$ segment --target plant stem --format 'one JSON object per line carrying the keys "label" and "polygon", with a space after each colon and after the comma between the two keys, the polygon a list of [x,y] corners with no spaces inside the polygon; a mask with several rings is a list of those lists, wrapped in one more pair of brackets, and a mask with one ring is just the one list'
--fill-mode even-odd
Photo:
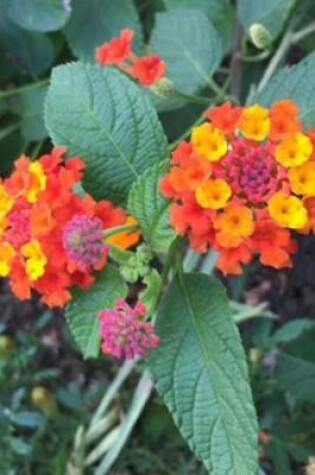
{"label": "plant stem", "polygon": [[280,42],[279,46],[266,69],[264,74],[257,88],[257,92],[259,92],[264,88],[271,78],[286,54],[287,50],[291,43],[292,39],[292,33],[289,29],[283,37],[281,42]]}
{"label": "plant stem", "polygon": [[315,21],[312,22],[304,28],[300,30],[295,32],[292,36],[292,41],[293,43],[298,42],[306,36],[314,32],[315,32]]}
{"label": "plant stem", "polygon": [[45,79],[34,83],[21,86],[17,88],[15,88],[3,91],[0,91],[0,99],[14,95],[22,94],[29,91],[40,87],[48,84],[49,83],[49,79]]}
{"label": "plant stem", "polygon": [[134,368],[138,360],[133,360],[131,361],[127,361],[123,364],[115,378],[112,382],[100,403],[92,419],[90,424],[89,431],[91,431],[93,427],[102,417],[108,408],[110,404],[115,397],[123,383],[128,377]]}
{"label": "plant stem", "polygon": [[153,388],[153,384],[148,372],[146,370],[139,382],[134,395],[131,406],[125,418],[119,427],[117,438],[94,473],[97,475],[106,475],[116,460],[125,444],[133,428],[141,414],[151,394]]}
{"label": "plant stem", "polygon": [[128,232],[131,232],[138,229],[140,227],[136,224],[132,224],[134,225],[123,225],[111,228],[105,231],[104,232],[104,238],[107,238],[117,234]]}
{"label": "plant stem", "polygon": [[173,92],[173,94],[189,101],[198,104],[205,105],[209,105],[210,101],[211,103],[212,98],[201,96],[194,95],[186,93],[177,89],[176,88]]}

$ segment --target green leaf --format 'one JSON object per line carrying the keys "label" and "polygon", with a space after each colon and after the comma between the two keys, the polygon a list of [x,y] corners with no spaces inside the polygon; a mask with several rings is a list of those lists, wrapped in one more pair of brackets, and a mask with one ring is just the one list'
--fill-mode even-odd
{"label": "green leaf", "polygon": [[71,8],[67,4],[68,2],[61,0],[10,0],[8,4],[8,15],[14,22],[23,28],[34,31],[45,32],[57,30],[62,27],[66,23],[70,16]]}
{"label": "green leaf", "polygon": [[150,101],[143,93],[141,89],[124,75],[114,69],[97,65],[77,63],[71,63],[54,69],[45,107],[45,118],[46,126],[54,144],[62,144],[68,147],[69,154],[77,154],[86,161],[87,165],[83,187],[97,199],[109,198],[118,203],[124,203],[131,185],[145,169],[165,158],[167,154],[166,139],[155,110]]}
{"label": "green leaf", "polygon": [[128,198],[128,210],[138,221],[146,241],[154,252],[162,252],[167,250],[175,237],[175,233],[169,224],[168,208],[169,203],[161,194],[159,190],[159,182],[161,178],[167,171],[168,166],[165,162],[155,165],[147,170],[140,176],[131,189]]}
{"label": "green leaf", "polygon": [[133,47],[139,48],[142,42],[142,35],[141,28],[136,8],[131,0],[117,0],[113,1],[95,0],[75,0],[72,7],[73,9],[71,18],[65,29],[65,34],[72,50],[78,58],[86,60],[93,60],[96,47],[105,42],[118,35],[121,29],[126,28],[132,28],[135,32],[135,38],[133,42]]}
{"label": "green leaf", "polygon": [[20,28],[10,21],[5,12],[4,6],[0,4],[0,80],[7,78],[16,73],[25,74],[35,77],[48,69],[54,61],[54,50],[52,42],[50,38],[41,33],[31,32],[24,30]]}
{"label": "green leaf", "polygon": [[255,96],[251,102],[256,102],[269,107],[274,101],[286,98],[290,98],[297,103],[300,109],[300,116],[306,125],[315,125],[315,76],[314,72],[315,68],[315,53],[309,55],[302,61],[298,64],[277,73],[274,77],[262,91]]}
{"label": "green leaf", "polygon": [[46,86],[38,88],[26,92],[21,95],[20,105],[21,109],[21,128],[22,134],[26,140],[32,141],[41,140],[47,137],[47,132],[44,123],[43,111],[44,105],[44,100],[48,89]]}
{"label": "green leaf", "polygon": [[74,289],[73,294],[73,299],[68,305],[66,311],[66,318],[72,335],[82,353],[84,358],[97,357],[99,353],[100,344],[99,325],[98,314],[102,308],[112,307],[116,299],[125,297],[127,293],[126,287],[121,277],[117,268],[112,265],[107,265],[105,269],[97,275],[95,283],[87,290]]}
{"label": "green leaf", "polygon": [[146,286],[144,290],[141,292],[139,297],[141,301],[146,306],[147,312],[150,316],[156,310],[156,306],[159,299],[163,282],[161,276],[156,269],[152,268],[149,274],[143,278],[143,282]]}
{"label": "green leaf", "polygon": [[206,15],[208,19],[213,25],[217,31],[225,47],[227,52],[231,46],[235,14],[233,6],[230,4],[229,0],[194,0],[194,3],[190,0],[164,0],[165,4],[168,9],[179,8],[193,8],[202,12]]}
{"label": "green leaf", "polygon": [[280,328],[274,333],[272,337],[272,341],[276,343],[285,343],[293,340],[298,337],[307,330],[311,329],[315,325],[310,319],[304,318],[299,318],[299,319],[291,321],[287,323]]}
{"label": "green leaf", "polygon": [[237,11],[238,17],[245,30],[248,30],[252,24],[257,23],[261,24],[270,32],[273,37],[275,37],[281,32],[283,25],[289,14],[296,0],[255,0],[254,2],[251,0],[239,0],[237,3]]}
{"label": "green leaf", "polygon": [[315,335],[315,327],[309,331],[302,333],[302,335],[285,346],[284,352],[279,357],[276,369],[276,376],[282,383],[285,388],[296,401],[304,401],[315,402],[315,347],[314,343]]}
{"label": "green leaf", "polygon": [[14,437],[10,437],[10,445],[12,450],[17,454],[22,456],[26,456],[31,454],[32,450],[32,446],[26,443],[22,438]]}
{"label": "green leaf", "polygon": [[12,422],[17,425],[23,427],[34,428],[42,426],[44,423],[44,419],[42,415],[40,413],[31,411],[19,411],[21,412],[12,413],[10,417],[11,422]]}
{"label": "green leaf", "polygon": [[212,278],[201,274],[186,274],[179,279],[174,281],[161,302],[155,329],[161,340],[160,346],[149,354],[149,363],[158,392],[162,396],[182,434],[192,449],[211,473],[223,475],[254,475],[257,471],[257,423],[249,385],[245,356],[237,329],[233,322],[226,295],[221,284]]}
{"label": "green leaf", "polygon": [[160,55],[167,65],[167,77],[174,82],[177,88],[186,93],[193,93],[205,86],[209,85],[209,80],[221,62],[223,55],[222,45],[219,37],[215,29],[210,23],[204,13],[200,11],[187,9],[176,9],[156,14],[156,25],[153,31],[150,43],[150,49]]}
{"label": "green leaf", "polygon": [[164,0],[165,4],[167,8],[181,8],[186,7],[188,8],[192,6],[197,10],[201,11],[206,14],[211,21],[216,21],[214,20],[221,18],[226,12],[226,10],[229,6],[229,0],[195,0],[192,3],[191,0]]}

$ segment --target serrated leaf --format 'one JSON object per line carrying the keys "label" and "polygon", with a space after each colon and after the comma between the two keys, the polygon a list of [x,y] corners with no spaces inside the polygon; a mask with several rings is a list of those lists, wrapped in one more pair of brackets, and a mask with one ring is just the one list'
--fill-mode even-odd
{"label": "serrated leaf", "polygon": [[145,169],[158,162],[166,156],[166,139],[156,113],[149,99],[144,95],[139,87],[124,75],[114,69],[97,65],[77,63],[71,63],[54,69],[45,107],[45,120],[47,129],[54,143],[66,145],[70,154],[78,154],[87,164],[83,185],[85,189],[97,199],[108,198],[119,204],[124,203],[131,185]]}
{"label": "serrated leaf", "polygon": [[132,28],[135,32],[135,38],[133,42],[133,47],[139,48],[142,42],[142,35],[141,28],[136,8],[131,0],[117,0],[113,1],[95,0],[74,0],[72,9],[73,9],[71,18],[65,29],[65,34],[71,48],[76,56],[81,59],[88,60],[94,60],[95,48],[113,37],[118,35],[121,29],[126,28]]}
{"label": "serrated leaf", "polygon": [[150,316],[156,309],[157,303],[159,299],[163,282],[161,276],[156,269],[152,268],[149,274],[143,278],[143,282],[146,286],[144,290],[140,294],[139,298],[144,305],[146,306],[147,312]]}
{"label": "serrated leaf", "polygon": [[150,168],[141,176],[137,180],[130,191],[128,198],[128,210],[138,221],[146,241],[154,252],[161,252],[166,251],[175,237],[175,233],[169,224],[168,208],[169,203],[161,194],[159,190],[159,182],[162,176],[167,170],[167,163],[161,163]]}
{"label": "serrated leaf", "polygon": [[45,86],[28,91],[21,95],[20,99],[21,115],[21,130],[23,137],[27,140],[32,141],[41,140],[47,137],[47,132],[44,123],[44,101],[48,88]]}
{"label": "serrated leaf", "polygon": [[257,473],[257,423],[249,385],[245,356],[238,332],[233,322],[226,295],[221,284],[208,276],[200,274],[186,274],[173,282],[160,304],[155,330],[161,340],[160,346],[149,354],[149,364],[157,389],[171,412],[178,427],[192,449],[211,473],[223,475],[253,475]]}
{"label": "serrated leaf", "polygon": [[255,0],[254,2],[251,0],[239,0],[237,3],[237,11],[238,17],[245,30],[248,30],[252,24],[257,23],[261,24],[270,32],[273,37],[275,37],[280,33],[284,23],[288,16],[296,0]]}
{"label": "serrated leaf", "polygon": [[[201,11],[189,9],[175,9],[157,14],[155,27],[153,30],[150,42],[150,49],[160,55],[167,65],[167,76],[176,86],[181,91],[188,93],[193,93],[209,84],[209,80],[221,62],[223,55],[222,45],[218,34],[205,15]],[[179,106],[184,102],[178,100],[174,105]]]}
{"label": "serrated leaf", "polygon": [[10,0],[8,4],[8,15],[14,22],[23,28],[34,31],[45,32],[57,30],[63,26],[70,17],[71,7],[67,5],[69,2],[61,0]]}
{"label": "serrated leaf", "polygon": [[74,289],[73,294],[73,298],[66,308],[66,318],[72,335],[82,353],[84,358],[97,357],[99,353],[100,344],[99,325],[98,314],[102,308],[112,307],[116,299],[125,297],[127,293],[126,285],[124,283],[117,268],[112,265],[107,265],[105,269],[97,275],[95,283],[87,290]]}
{"label": "serrated leaf", "polygon": [[257,102],[264,105],[269,106],[275,101],[285,98],[289,98],[297,103],[300,109],[300,116],[305,125],[315,125],[315,77],[314,73],[315,67],[315,53],[311,53],[302,61],[296,65],[279,72],[274,77],[261,92],[256,94],[251,102]]}

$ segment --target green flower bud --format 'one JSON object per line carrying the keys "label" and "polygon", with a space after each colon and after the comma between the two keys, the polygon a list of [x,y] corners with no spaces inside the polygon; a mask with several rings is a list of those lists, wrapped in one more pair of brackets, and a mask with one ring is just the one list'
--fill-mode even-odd
{"label": "green flower bud", "polygon": [[273,40],[271,33],[261,24],[255,23],[250,26],[249,31],[249,35],[252,42],[256,47],[256,48],[261,49],[263,50],[268,48],[271,44]]}
{"label": "green flower bud", "polygon": [[160,80],[154,83],[150,86],[150,89],[153,93],[162,98],[166,98],[173,94],[174,88],[174,83],[167,78],[165,77]]}

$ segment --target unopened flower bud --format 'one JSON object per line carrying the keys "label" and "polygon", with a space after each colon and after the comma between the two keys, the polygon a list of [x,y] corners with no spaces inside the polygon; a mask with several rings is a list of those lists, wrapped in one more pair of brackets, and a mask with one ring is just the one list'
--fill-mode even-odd
{"label": "unopened flower bud", "polygon": [[249,35],[253,44],[259,49],[263,50],[268,48],[272,42],[273,40],[271,33],[261,24],[255,23],[250,26],[249,31]]}
{"label": "unopened flower bud", "polygon": [[174,89],[174,85],[172,81],[165,77],[154,83],[150,86],[150,90],[159,97],[164,98],[168,97],[173,93]]}

